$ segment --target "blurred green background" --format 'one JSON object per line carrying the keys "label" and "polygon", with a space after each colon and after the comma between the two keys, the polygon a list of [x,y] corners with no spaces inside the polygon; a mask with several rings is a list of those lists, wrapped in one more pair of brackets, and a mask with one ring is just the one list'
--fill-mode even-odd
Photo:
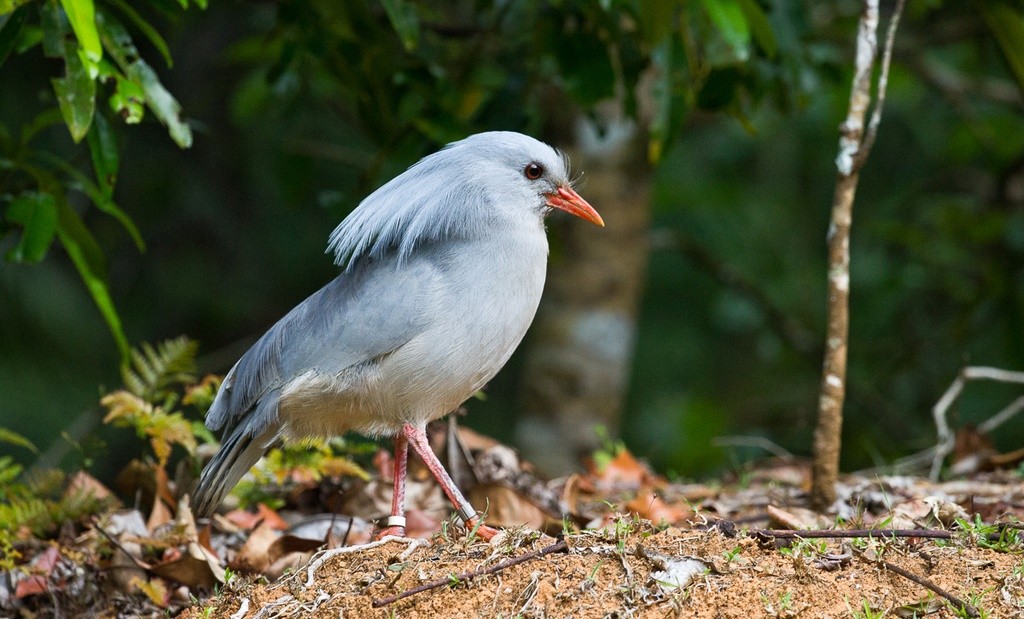
{"label": "blurred green background", "polygon": [[[122,225],[72,189],[67,196],[106,255],[110,290],[130,343],[187,335],[201,341],[201,368],[223,374],[256,336],[337,272],[325,250],[328,233],[367,193],[440,144],[478,130],[507,129],[552,136],[551,91],[586,118],[596,103],[618,94],[627,115],[635,114],[645,71],[667,76],[652,89],[660,111],[644,125],[645,136],[663,152],[651,179],[649,263],[636,326],[636,342],[619,427],[610,429],[660,470],[691,478],[716,473],[764,451],[712,445],[718,436],[761,436],[799,454],[808,454],[817,402],[825,308],[825,236],[834,183],[838,125],[845,116],[859,3],[715,2],[562,2],[351,2],[218,3],[200,10],[155,1],[131,3],[166,38],[174,66],[168,69],[154,44],[130,27],[137,46],[179,102],[195,136],[191,148],[181,149],[151,114],[135,127],[113,119],[102,85],[96,109],[115,125],[121,163],[113,198],[137,226],[147,245],[141,254]],[[930,407],[965,363],[1024,370],[1024,109],[1013,43],[1001,42],[988,17],[995,5],[1024,22],[1017,3],[974,3],[910,1],[899,31],[884,118],[856,196],[852,242],[850,362],[843,468],[881,464],[934,443]],[[0,424],[46,448],[73,422],[87,428],[102,416],[97,398],[118,385],[119,351],[85,286],[64,252],[56,245],[39,264],[0,263]],[[28,49],[0,64],[0,113],[10,160],[11,142],[40,111],[57,105],[50,79],[63,73],[63,62]],[[471,401],[465,423],[508,441],[520,407],[523,349],[479,401]],[[136,453],[128,430],[96,429],[77,441],[66,461],[88,454],[106,476]],[[1020,388],[986,383],[969,387],[956,412],[955,424],[984,420],[1019,394]],[[88,149],[75,145],[58,117],[32,143],[92,175]],[[1002,451],[1021,446],[1024,424],[1017,420],[993,437]],[[4,166],[0,182],[5,201],[33,184]],[[21,228],[8,219],[0,230],[0,253],[15,247]],[[772,322],[783,315],[805,344],[795,347]],[[41,2],[17,3],[34,21]]]}

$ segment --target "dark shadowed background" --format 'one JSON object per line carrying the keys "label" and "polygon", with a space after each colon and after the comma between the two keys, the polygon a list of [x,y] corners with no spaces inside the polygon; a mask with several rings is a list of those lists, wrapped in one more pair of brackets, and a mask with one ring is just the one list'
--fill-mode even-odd
{"label": "dark shadowed background", "polygon": [[[141,254],[122,225],[75,194],[70,198],[107,257],[110,289],[130,342],[157,341],[183,334],[199,340],[201,369],[222,374],[258,335],[337,272],[325,250],[328,233],[370,191],[445,142],[490,128],[525,131],[568,150],[582,175],[577,188],[606,217],[606,230],[580,230],[554,215],[549,300],[526,342],[480,400],[471,401],[465,423],[522,448],[555,472],[611,435],[664,470],[687,478],[719,471],[766,453],[756,447],[716,447],[715,436],[762,436],[797,454],[808,454],[819,383],[825,306],[825,239],[839,124],[847,104],[858,3],[739,2],[746,12],[720,14],[727,2],[675,4],[664,24],[645,2],[390,3],[415,17],[415,30],[373,1],[340,3],[301,0],[281,3],[217,3],[205,10],[141,3],[137,7],[167,38],[175,66],[168,68],[141,34],[135,41],[182,107],[195,135],[192,148],[180,149],[150,114],[139,126],[116,125],[122,160],[114,198],[135,222],[147,246]],[[897,42],[885,116],[856,198],[852,245],[850,367],[843,464],[846,469],[879,464],[934,443],[930,407],[965,363],[1024,370],[1024,108],[1012,45],[1001,44],[979,3],[910,2]],[[88,455],[108,475],[134,454],[129,431],[99,428],[99,395],[119,384],[119,349],[65,252],[55,245],[41,263],[0,265],[0,424],[41,445],[76,442],[65,461]],[[0,121],[10,137],[55,100],[50,78],[62,72],[61,62],[30,52],[10,55],[0,68]],[[973,384],[956,410],[957,424],[984,419],[1010,401],[1020,389]],[[91,174],[88,152],[73,145],[63,123],[42,132],[35,143]],[[1021,446],[1024,423],[1014,422],[994,438],[1001,450]],[[9,223],[0,230],[0,253],[16,245],[18,228]],[[0,168],[0,193],[8,197],[25,187]]]}

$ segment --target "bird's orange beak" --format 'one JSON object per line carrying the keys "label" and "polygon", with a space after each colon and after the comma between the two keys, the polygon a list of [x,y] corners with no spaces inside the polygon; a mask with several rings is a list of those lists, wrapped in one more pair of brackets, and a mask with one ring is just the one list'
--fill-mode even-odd
{"label": "bird's orange beak", "polygon": [[602,218],[591,205],[570,187],[562,185],[556,191],[546,195],[548,206],[562,210],[602,227],[605,225]]}

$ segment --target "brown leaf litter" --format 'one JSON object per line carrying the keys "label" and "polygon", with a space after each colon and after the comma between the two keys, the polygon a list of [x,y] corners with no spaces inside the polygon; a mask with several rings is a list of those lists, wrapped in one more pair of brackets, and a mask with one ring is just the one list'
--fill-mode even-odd
{"label": "brown leaf litter", "polygon": [[[144,509],[119,509],[64,525],[45,540],[26,532],[13,547],[20,555],[13,569],[0,573],[0,616],[161,617],[265,619],[276,617],[787,617],[1024,617],[1024,554],[1019,536],[1024,505],[1024,486],[1018,473],[995,470],[940,483],[912,476],[848,475],[839,480],[839,500],[828,515],[806,509],[809,463],[790,457],[764,461],[735,481],[712,484],[670,482],[620,447],[597,454],[585,473],[550,481],[541,480],[509,447],[449,424],[436,446],[477,505],[487,505],[488,523],[508,529],[495,543],[474,540],[450,523],[447,502],[411,461],[408,540],[371,543],[375,520],[390,510],[389,455],[380,451],[371,478],[331,477],[292,484],[279,511],[260,503],[249,510],[233,509],[196,523],[186,501],[170,502],[186,484],[160,475],[161,467],[135,468],[136,495]],[[75,478],[68,491],[110,495],[100,483],[83,473]],[[564,537],[564,549],[550,535]]]}

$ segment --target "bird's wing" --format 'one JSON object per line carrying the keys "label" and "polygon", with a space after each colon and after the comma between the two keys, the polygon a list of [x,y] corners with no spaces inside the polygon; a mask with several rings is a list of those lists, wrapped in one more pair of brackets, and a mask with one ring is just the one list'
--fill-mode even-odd
{"label": "bird's wing", "polygon": [[366,260],[358,268],[345,272],[296,307],[270,329],[236,364],[228,374],[207,416],[206,425],[212,430],[225,429],[225,436],[240,425],[248,436],[257,436],[277,420],[277,402],[260,402],[261,398],[277,399],[283,386],[292,379],[310,370],[325,374],[337,374],[349,367],[392,352],[424,330],[430,313],[427,307],[437,290],[438,269],[428,260],[416,260],[399,265],[396,259]]}

